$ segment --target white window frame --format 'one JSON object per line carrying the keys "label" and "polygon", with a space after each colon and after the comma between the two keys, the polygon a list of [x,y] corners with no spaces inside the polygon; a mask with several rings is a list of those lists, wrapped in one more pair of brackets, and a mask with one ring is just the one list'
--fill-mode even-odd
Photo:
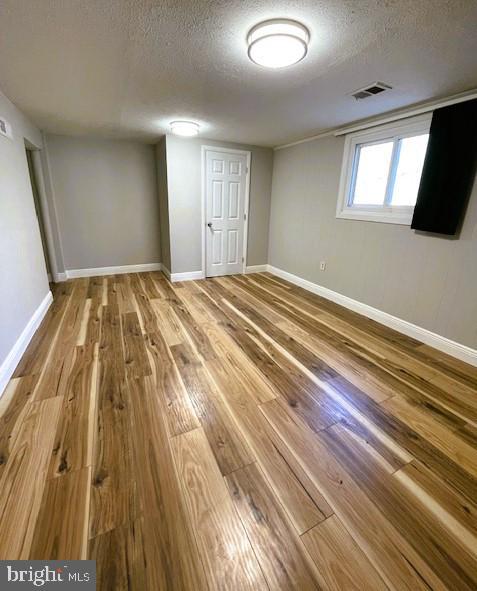
{"label": "white window frame", "polygon": [[381,205],[377,206],[349,204],[350,196],[354,188],[354,184],[357,171],[355,164],[360,144],[381,143],[385,141],[394,140],[393,154],[391,160],[393,164],[388,177],[388,185],[386,191],[386,200],[390,200],[392,183],[395,176],[397,159],[394,158],[396,149],[398,145],[397,140],[408,137],[429,133],[432,113],[376,127],[346,135],[336,214],[336,218],[410,225],[413,217],[414,206],[403,206]]}

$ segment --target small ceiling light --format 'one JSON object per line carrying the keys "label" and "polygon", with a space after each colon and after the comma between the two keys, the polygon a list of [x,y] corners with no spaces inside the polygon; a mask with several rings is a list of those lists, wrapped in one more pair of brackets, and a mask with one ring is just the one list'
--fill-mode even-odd
{"label": "small ceiling light", "polygon": [[308,29],[300,23],[292,20],[284,19],[271,19],[258,24],[251,29],[247,38],[249,58],[257,64],[271,68],[280,68],[294,64],[304,58],[307,52],[310,35]]}
{"label": "small ceiling light", "polygon": [[196,123],[188,121],[174,121],[170,123],[170,127],[173,134],[181,136],[189,137],[198,135],[199,131],[199,125]]}

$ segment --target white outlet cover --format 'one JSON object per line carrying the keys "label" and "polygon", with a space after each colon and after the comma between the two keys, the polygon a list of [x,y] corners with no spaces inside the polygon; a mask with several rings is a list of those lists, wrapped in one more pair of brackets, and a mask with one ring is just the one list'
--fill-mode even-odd
{"label": "white outlet cover", "polygon": [[320,269],[321,271],[325,271],[326,269],[326,262],[322,261],[320,263]]}

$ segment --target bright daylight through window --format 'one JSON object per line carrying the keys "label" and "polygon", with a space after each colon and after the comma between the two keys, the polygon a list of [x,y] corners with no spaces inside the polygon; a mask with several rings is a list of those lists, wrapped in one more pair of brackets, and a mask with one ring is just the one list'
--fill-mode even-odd
{"label": "bright daylight through window", "polygon": [[388,125],[351,134],[346,137],[344,157],[337,212],[337,217],[343,218],[406,224],[410,224],[418,192],[429,136],[430,117],[424,117],[410,122]]}

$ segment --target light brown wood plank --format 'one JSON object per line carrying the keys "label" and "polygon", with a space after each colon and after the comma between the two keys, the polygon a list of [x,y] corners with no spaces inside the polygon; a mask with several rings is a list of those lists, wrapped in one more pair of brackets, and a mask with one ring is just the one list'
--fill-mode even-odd
{"label": "light brown wood plank", "polygon": [[208,338],[201,329],[199,322],[196,321],[183,301],[174,293],[174,299],[172,302],[173,308],[176,315],[182,325],[183,329],[188,336],[193,346],[204,359],[212,359],[216,357],[212,346]]}
{"label": "light brown wood plank", "polygon": [[124,314],[136,312],[138,307],[133,289],[131,283],[129,275],[126,274],[119,277],[117,283],[115,283],[115,289],[117,297],[118,306],[120,314]]}
{"label": "light brown wood plank", "polygon": [[[426,505],[433,505],[432,509],[437,512],[437,516],[445,525],[450,524],[454,530],[460,529],[454,523],[450,523],[451,519],[458,522],[463,529],[468,531],[477,539],[477,503],[473,503],[448,486],[428,468],[418,461],[414,461],[395,473],[395,477],[399,479],[406,486]],[[477,553],[477,542],[472,540],[471,544]]]}
{"label": "light brown wood plank", "polygon": [[124,383],[115,383],[107,377],[100,377],[100,384],[93,464],[90,524],[90,538],[103,533],[134,519],[139,515],[140,511],[137,489],[136,475],[133,466],[129,401]]}
{"label": "light brown wood plank", "polygon": [[7,462],[24,417],[27,412],[38,377],[34,375],[11,379],[0,399],[0,477]]}
{"label": "light brown wood plank", "polygon": [[235,511],[225,483],[222,478],[206,437],[201,428],[173,438],[172,443],[175,459],[181,480],[183,493],[204,566],[208,583],[211,590],[223,590],[225,585],[234,590],[264,590],[268,588],[259,565],[246,534]]}
{"label": "light brown wood plank", "polygon": [[169,346],[180,344],[184,342],[184,335],[179,321],[173,311],[172,307],[168,302],[161,300],[153,300],[152,305],[158,318],[158,327],[164,339]]}
{"label": "light brown wood plank", "polygon": [[274,432],[258,410],[255,403],[240,388],[240,383],[234,384],[234,377],[222,360],[207,362],[207,368],[219,386],[237,423],[240,427],[257,460],[267,477],[277,496],[287,512],[291,521],[299,533],[306,531],[330,515],[332,511],[324,499],[312,484],[297,468],[293,458],[286,448],[280,448],[274,437]]}
{"label": "light brown wood plank", "polygon": [[85,345],[89,322],[89,318],[91,313],[92,301],[89,297],[85,302],[84,308],[83,309],[83,313],[79,330],[77,337],[76,344],[77,346],[81,346]]}
{"label": "light brown wood plank", "polygon": [[5,559],[27,559],[29,555],[35,524],[40,507],[45,481],[47,465],[62,401],[61,396],[32,404],[22,423],[0,481],[0,558]]}
{"label": "light brown wood plank", "polygon": [[75,345],[81,326],[88,287],[88,279],[81,279],[73,284],[72,292],[51,348],[33,394],[34,401],[39,401],[50,397],[63,395],[70,369],[71,355]]}
{"label": "light brown wood plank", "polygon": [[86,329],[85,344],[95,343],[99,343],[100,339],[101,319],[103,309],[102,302],[102,287],[97,286],[94,295],[91,299],[91,304],[87,327]]}
{"label": "light brown wood plank", "polygon": [[200,426],[191,401],[180,378],[178,370],[173,361],[172,356],[160,332],[146,334],[146,346],[151,367],[153,371],[152,376],[158,393],[163,403],[163,408],[166,415],[170,432],[172,436],[189,431]]}
{"label": "light brown wood plank", "polygon": [[161,411],[161,398],[156,395],[156,387],[152,377],[128,381],[133,417],[132,444],[140,498],[144,518],[142,526],[145,548],[145,559],[149,567],[149,587],[151,591],[155,589],[167,589],[172,591],[186,589],[204,590],[207,588],[202,564],[199,558],[196,542],[192,532],[175,467],[169,440],[167,426]]}
{"label": "light brown wood plank", "polygon": [[92,465],[93,445],[93,436],[94,438],[98,382],[98,347],[95,343],[89,345],[76,347],[72,354],[71,370],[68,376],[63,403],[54,442],[48,475],[51,478]]}
{"label": "light brown wood plank", "polygon": [[176,364],[187,392],[191,400],[198,418],[203,428],[218,464],[223,475],[253,462],[255,458],[231,417],[219,391],[209,377],[201,363],[195,355],[192,349],[184,345],[176,345],[170,348]]}
{"label": "light brown wood plank", "polygon": [[227,380],[227,389],[232,389],[237,395],[241,395],[247,399],[257,404],[265,402],[269,400],[275,399],[277,395],[272,386],[262,373],[257,369],[252,361],[247,357],[230,337],[226,334],[215,324],[204,324],[203,329],[209,337],[215,352],[218,358],[204,363],[208,367],[215,367],[221,370],[220,375]]}
{"label": "light brown wood plank", "polygon": [[96,561],[97,589],[101,591],[143,591],[154,588],[148,586],[148,580],[151,576],[149,571],[154,569],[155,564],[148,564],[144,546],[144,518],[139,518],[134,521],[118,527],[100,535],[92,539],[90,543],[89,558]]}
{"label": "light brown wood plank", "polygon": [[240,469],[225,477],[231,495],[263,572],[270,590],[293,589],[302,591],[321,589],[320,576],[310,559],[301,542],[287,520],[278,502],[274,499],[272,491],[257,466],[253,464]]}
{"label": "light brown wood plank", "polygon": [[447,354],[437,350],[427,345],[422,345],[417,348],[416,352],[422,360],[430,365],[439,369],[455,379],[459,380],[471,387],[477,388],[477,368]]}
{"label": "light brown wood plank", "polygon": [[91,468],[87,467],[47,481],[44,490],[29,556],[30,560],[83,560],[87,559],[88,527],[91,475]]}
{"label": "light brown wood plank", "polygon": [[136,313],[133,312],[122,315],[122,325],[126,371],[127,376],[131,378],[140,377],[151,375],[151,370],[145,346],[144,338],[140,326],[138,318]]}
{"label": "light brown wood plank", "polygon": [[153,284],[148,284],[148,289],[146,289],[144,282],[144,277],[142,274],[132,276],[131,283],[131,288],[133,292],[133,300],[136,306],[136,310],[138,315],[141,328],[143,333],[156,331],[157,327],[157,320],[154,309],[151,303],[148,293],[153,293],[155,297],[159,297],[157,290]]}
{"label": "light brown wood plank", "polygon": [[149,301],[161,297],[161,293],[153,279],[152,274],[148,272],[144,272],[139,274],[143,286],[143,290],[146,294]]}
{"label": "light brown wood plank", "polygon": [[276,325],[285,319],[283,316],[275,312],[271,307],[266,305],[259,299],[249,293],[234,281],[232,277],[218,278],[219,284],[238,296],[245,304],[256,310],[268,321],[274,325]]}
{"label": "light brown wood plank", "polygon": [[123,352],[119,312],[114,292],[109,292],[108,297],[109,305],[104,307],[102,320],[101,341],[99,349],[99,366],[97,411],[95,415],[95,426],[90,520],[90,537],[104,533],[136,518],[140,511],[132,451],[131,428],[132,419],[130,402],[126,385],[126,366]]}
{"label": "light brown wood plank", "polygon": [[473,476],[477,478],[477,450],[468,444],[463,440],[441,425],[426,413],[411,406],[407,402],[396,397],[386,401],[381,405],[410,426],[425,439],[432,444]]}
{"label": "light brown wood plank", "polygon": [[385,591],[389,589],[382,579],[335,514],[303,535],[302,539],[326,584],[327,588],[331,591]]}

